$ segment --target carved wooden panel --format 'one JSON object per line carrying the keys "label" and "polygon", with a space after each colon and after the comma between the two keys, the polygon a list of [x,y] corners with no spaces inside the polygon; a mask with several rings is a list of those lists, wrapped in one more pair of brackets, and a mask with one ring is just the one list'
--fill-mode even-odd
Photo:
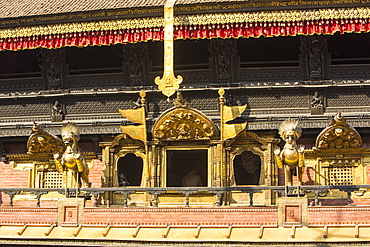
{"label": "carved wooden panel", "polygon": [[329,68],[331,79],[339,79],[343,80],[345,79],[352,80],[353,82],[354,79],[365,80],[369,78],[370,76],[370,65],[360,65],[356,64],[354,65],[331,65]]}
{"label": "carved wooden panel", "polygon": [[354,91],[344,91],[328,92],[327,95],[327,106],[330,107],[338,107],[359,106],[366,106],[370,105],[370,91],[368,90],[358,90]]}
{"label": "carved wooden panel", "polygon": [[261,93],[245,94],[237,95],[236,98],[240,100],[241,104],[248,104],[248,108],[293,108],[297,108],[301,107],[308,108],[308,95],[303,92],[290,93],[286,92],[275,92],[273,93]]}
{"label": "carved wooden panel", "polygon": [[120,55],[123,59],[123,70],[125,73],[125,81],[124,86],[141,86],[148,84],[149,66],[148,43],[138,43],[136,44],[128,44],[123,46],[122,51],[123,53]]}
{"label": "carved wooden panel", "polygon": [[32,101],[25,102],[21,102],[15,101],[14,102],[4,103],[0,104],[0,117],[30,116],[45,115],[49,115],[50,113],[50,106],[49,102],[43,101],[30,102]]}
{"label": "carved wooden panel", "polygon": [[223,83],[230,83],[236,81],[236,73],[238,57],[236,44],[236,40],[230,39],[211,39],[209,44],[210,56],[209,61],[210,59],[210,64],[212,72],[212,82]]}
{"label": "carved wooden panel", "polygon": [[327,38],[324,36],[313,35],[311,36],[301,36],[301,48],[300,62],[302,67],[303,79],[312,81],[323,80],[328,79],[328,70],[329,58],[327,42]]}
{"label": "carved wooden panel", "polygon": [[128,109],[133,106],[133,100],[125,99],[127,100],[121,99],[102,99],[100,100],[75,100],[66,102],[66,110],[67,114],[83,114],[106,113],[118,113],[118,109]]}
{"label": "carved wooden panel", "polygon": [[28,94],[34,94],[38,93],[39,90],[45,89],[44,87],[44,83],[42,78],[20,78],[18,79],[1,79],[0,82],[0,88],[1,92],[0,95],[4,96],[8,96],[11,92],[18,92],[18,94],[22,92],[24,92]]}
{"label": "carved wooden panel", "polygon": [[213,139],[218,137],[218,131],[215,125],[204,114],[197,110],[187,107],[178,107],[164,113],[157,121],[153,127],[153,136],[155,139],[168,140],[204,140]]}
{"label": "carved wooden panel", "polygon": [[41,49],[39,55],[39,60],[42,65],[42,70],[43,76],[46,81],[47,88],[50,90],[54,90],[64,88],[65,72],[65,56],[64,49]]}
{"label": "carved wooden panel", "polygon": [[269,67],[264,68],[242,68],[238,69],[238,81],[243,81],[252,82],[254,86],[257,86],[257,82],[271,82],[271,85],[275,85],[275,82],[290,81],[298,81],[302,80],[301,72],[299,67],[277,68]]}
{"label": "carved wooden panel", "polygon": [[111,88],[116,90],[119,89],[124,86],[124,75],[121,73],[109,73],[111,74],[107,74],[85,75],[71,75],[67,76],[67,82],[68,88],[73,89],[79,88],[88,90],[89,91],[92,89],[107,88]]}

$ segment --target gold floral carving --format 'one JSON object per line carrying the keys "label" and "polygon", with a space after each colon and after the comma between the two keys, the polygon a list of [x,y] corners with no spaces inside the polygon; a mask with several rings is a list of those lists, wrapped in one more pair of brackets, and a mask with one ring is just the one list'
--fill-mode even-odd
{"label": "gold floral carving", "polygon": [[40,126],[35,123],[33,127],[32,126],[32,131],[31,135],[28,140],[27,144],[28,154],[37,155],[43,155],[41,156],[48,155],[52,156],[51,155],[56,152],[59,153],[63,153],[65,149],[65,146],[62,140],[57,137],[50,134],[44,131]]}
{"label": "gold floral carving", "polygon": [[[351,8],[329,8],[302,10],[288,10],[266,11],[223,13],[204,14],[192,15],[181,15],[174,17],[174,23],[175,27],[185,25],[213,25],[233,23],[247,23],[251,24],[257,22],[264,22],[268,25],[278,25],[278,22],[313,21],[328,21],[332,20],[353,21],[359,21],[355,19],[366,19],[370,18],[370,7],[353,7]],[[43,35],[60,35],[73,34],[87,32],[114,31],[147,28],[164,28],[164,18],[160,17],[152,17],[150,18],[142,18],[120,19],[101,21],[79,22],[56,24],[8,28],[0,29],[0,39],[9,38],[29,37]]]}
{"label": "gold floral carving", "polygon": [[330,125],[321,132],[317,138],[316,143],[316,147],[319,149],[326,149],[353,148],[357,148],[362,147],[362,139],[358,132],[354,128],[350,126],[346,123],[346,120],[339,112],[333,119]]}
{"label": "gold floral carving", "polygon": [[209,119],[202,113],[197,110],[187,107],[179,107],[177,108],[173,108],[163,114],[158,120],[153,127],[153,138],[161,140],[205,140],[214,139],[218,137],[218,131],[216,127],[210,119]]}

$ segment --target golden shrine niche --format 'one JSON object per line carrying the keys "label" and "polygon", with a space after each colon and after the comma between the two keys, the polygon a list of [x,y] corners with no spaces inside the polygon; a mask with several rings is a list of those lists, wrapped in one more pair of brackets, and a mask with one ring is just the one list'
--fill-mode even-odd
{"label": "golden shrine niche", "polygon": [[[161,114],[153,125],[150,138],[138,137],[138,130],[146,121],[134,118],[131,114],[138,116],[142,113],[145,106],[145,100],[142,96],[142,109],[135,109],[136,113],[131,110],[120,110],[120,113],[133,123],[140,123],[140,125],[125,125],[122,129],[125,133],[117,136],[111,141],[101,142],[103,163],[105,164],[103,178],[103,187],[139,186],[144,187],[166,187],[175,188],[184,186],[182,180],[192,169],[196,169],[201,182],[198,186],[207,187],[218,187],[234,185],[261,185],[266,184],[265,177],[265,170],[271,170],[272,163],[268,162],[269,168],[264,167],[264,161],[268,160],[267,155],[268,146],[272,151],[272,144],[267,144],[266,140],[251,132],[241,131],[233,131],[235,137],[220,141],[220,133],[216,125],[203,113],[194,108],[188,107],[186,101],[178,91],[177,95],[173,102],[174,106]],[[204,192],[200,194],[193,194],[189,200],[192,205],[213,205],[215,194]],[[158,197],[160,204],[184,204],[184,195],[167,193]],[[149,205],[152,197],[145,193],[130,194],[128,205]],[[111,204],[122,204],[125,196],[115,193],[105,195],[105,200],[109,200]],[[246,192],[234,198],[234,203],[249,203],[249,196]],[[235,180],[234,167],[238,169],[237,173],[238,177],[248,174],[249,179]],[[239,116],[236,112],[243,112],[239,110],[230,115],[229,120]],[[261,202],[265,202],[265,194],[261,193],[262,197]],[[128,179],[124,184],[120,182],[122,178]],[[227,106],[227,110],[232,111],[233,107]],[[230,129],[234,125],[228,123]],[[253,162],[248,161],[251,156]]]}
{"label": "golden shrine niche", "polygon": [[[318,136],[316,140],[315,147],[311,150],[306,150],[307,163],[315,172],[314,184],[319,185],[348,185],[367,184],[365,168],[364,164],[368,162],[364,161],[368,158],[368,150],[363,147],[362,139],[358,132],[346,122],[346,119],[339,112],[333,119],[330,125],[323,130]],[[315,163],[311,161],[315,159]]]}
{"label": "golden shrine niche", "polygon": [[[262,137],[252,132],[244,130],[237,136],[228,142],[225,151],[226,161],[225,170],[220,172],[220,175],[216,175],[217,178],[224,180],[231,186],[239,187],[248,186],[266,186],[271,185],[271,179],[276,173],[272,159],[269,157],[272,152],[275,140],[269,134]],[[228,198],[230,205],[249,205],[250,198],[248,193],[242,192],[236,190],[231,192],[229,198]],[[254,193],[253,198],[255,205],[271,205],[271,193],[267,193],[264,191]]]}

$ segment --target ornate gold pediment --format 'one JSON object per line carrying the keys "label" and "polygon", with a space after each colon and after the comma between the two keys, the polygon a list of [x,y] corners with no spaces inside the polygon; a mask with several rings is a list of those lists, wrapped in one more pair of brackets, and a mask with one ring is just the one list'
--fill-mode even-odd
{"label": "ornate gold pediment", "polygon": [[187,107],[176,107],[170,109],[162,114],[154,125],[152,131],[154,139],[163,140],[203,140],[214,139],[218,137],[219,133],[217,128],[212,121],[201,112],[195,109]]}
{"label": "ornate gold pediment", "polygon": [[140,140],[133,139],[128,135],[124,133],[124,134],[117,135],[112,142],[110,146],[112,148],[126,146],[124,147],[140,148],[144,149],[144,145],[143,142],[139,141]]}
{"label": "ornate gold pediment", "polygon": [[61,153],[63,153],[65,149],[65,145],[61,139],[44,131],[39,125],[35,124],[32,128],[32,132],[30,137],[29,138],[27,144],[28,154],[31,155],[36,155],[40,156],[51,155],[56,152]]}
{"label": "ornate gold pediment", "polygon": [[236,144],[238,145],[249,144],[247,145],[251,144],[261,146],[266,146],[267,144],[266,140],[265,140],[256,134],[256,133],[244,130],[238,135],[238,136],[230,141],[229,145]]}
{"label": "ornate gold pediment", "polygon": [[333,119],[330,125],[323,130],[319,135],[316,140],[316,148],[321,149],[331,149],[352,148],[359,148],[363,145],[361,136],[359,134],[354,128],[350,126],[346,123],[346,120],[339,112]]}

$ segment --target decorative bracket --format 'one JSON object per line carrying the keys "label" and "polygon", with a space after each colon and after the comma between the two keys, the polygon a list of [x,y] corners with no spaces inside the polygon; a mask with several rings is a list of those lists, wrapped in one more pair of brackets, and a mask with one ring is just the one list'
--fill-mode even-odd
{"label": "decorative bracket", "polygon": [[159,86],[158,87],[162,92],[162,93],[168,97],[172,96],[176,91],[179,87],[183,80],[182,76],[178,75],[175,79],[173,68],[173,56],[174,52],[173,39],[174,12],[174,6],[175,0],[167,0],[164,9],[164,71],[162,79],[158,75],[155,79],[155,83]]}

